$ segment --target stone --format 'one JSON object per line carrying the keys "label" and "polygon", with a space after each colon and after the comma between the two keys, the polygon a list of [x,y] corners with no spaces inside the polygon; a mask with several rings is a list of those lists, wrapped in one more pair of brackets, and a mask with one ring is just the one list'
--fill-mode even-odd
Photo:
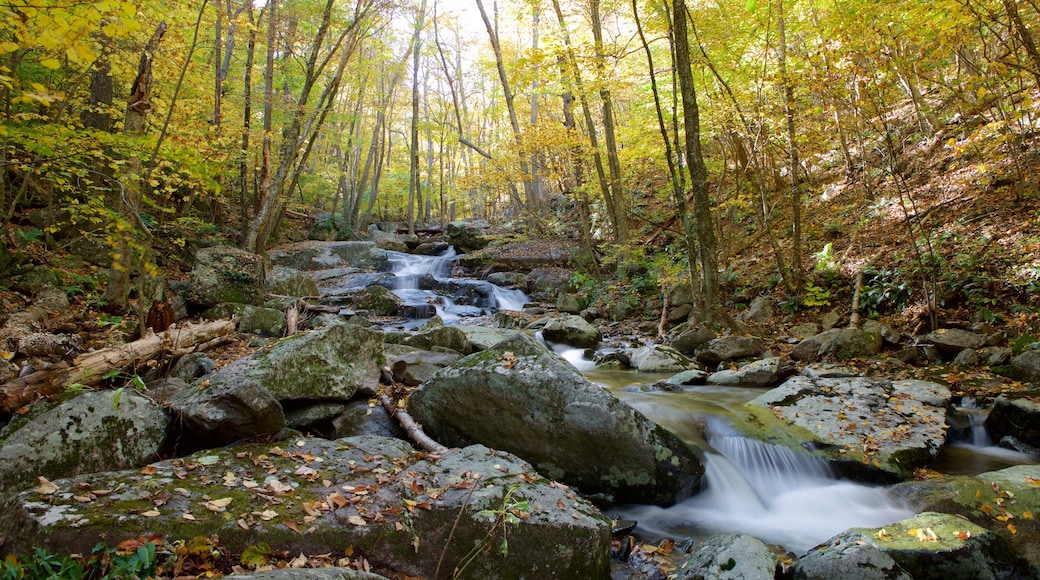
{"label": "stone", "polygon": [[881,335],[866,329],[855,328],[830,329],[799,342],[791,352],[790,358],[805,362],[814,362],[824,358],[833,357],[839,359],[847,359],[870,356],[880,352],[882,340]]}
{"label": "stone", "polygon": [[465,253],[473,252],[487,247],[490,241],[486,236],[485,231],[490,227],[487,223],[480,220],[471,220],[467,221],[455,221],[448,223],[445,227],[445,233],[447,237],[447,242],[454,247],[458,252]]}
{"label": "stone", "polygon": [[821,317],[821,326],[824,331],[831,330],[838,326],[841,321],[840,315],[836,310],[832,310]]}
{"label": "stone", "polygon": [[1028,350],[1013,358],[1011,363],[1013,368],[1017,371],[1023,380],[1035,383],[1040,384],[1040,350]]}
{"label": "stone", "polygon": [[337,268],[359,268],[365,270],[377,270],[388,261],[386,250],[378,249],[374,243],[364,241],[328,242],[306,241],[283,246],[267,252],[273,266],[283,266],[303,271],[327,270]]}
{"label": "stone", "polygon": [[394,347],[388,346],[385,350],[386,364],[393,371],[395,380],[410,386],[416,386],[430,378],[439,370],[456,362],[461,358],[461,354],[454,354],[428,351],[402,345]]}
{"label": "stone", "polygon": [[402,304],[401,299],[390,290],[380,285],[370,285],[359,291],[351,294],[351,305],[359,311],[363,311],[373,316],[394,316],[398,314]]}
{"label": "stone", "polygon": [[469,336],[460,328],[453,326],[433,327],[403,339],[402,344],[423,350],[432,350],[436,348],[447,349],[462,355],[470,354],[472,350]]}
{"label": "stone", "polygon": [[559,291],[567,289],[573,276],[573,270],[565,268],[555,267],[542,267],[531,270],[527,277],[527,291],[531,293],[555,297]]}
{"label": "stone", "polygon": [[811,379],[828,378],[845,378],[858,376],[858,373],[853,369],[849,367],[833,363],[813,363],[805,367],[801,373],[802,375]]}
{"label": "stone", "polygon": [[771,297],[763,296],[759,296],[754,298],[746,311],[741,314],[740,318],[745,321],[756,323],[761,323],[766,322],[773,318],[774,314],[774,303]]}
{"label": "stone", "polygon": [[776,554],[762,541],[747,535],[731,534],[718,534],[707,538],[678,566],[674,580],[771,580],[777,577],[780,563]]}
{"label": "stone", "polygon": [[[887,565],[876,571],[885,575],[873,575],[866,566],[867,577],[884,578],[912,578],[916,580],[948,580],[954,578],[1036,578],[1037,573],[1022,556],[1016,553],[1004,539],[984,528],[953,515],[930,512],[926,512],[909,519],[887,525],[882,528],[854,528],[838,535],[816,549],[825,552],[837,547],[839,551],[847,550],[847,544],[856,544],[878,550],[897,564],[898,568],[887,567],[888,562],[874,557],[875,561]],[[827,575],[829,579],[843,576]],[[861,577],[852,575],[844,577]]]}
{"label": "stone", "polygon": [[658,345],[648,345],[635,350],[630,354],[630,366],[642,372],[651,372],[655,373],[666,372],[677,372],[687,370],[693,367],[694,363],[677,350],[668,346]]}
{"label": "stone", "polygon": [[914,469],[929,464],[946,441],[946,410],[951,398],[949,389],[940,384],[916,380],[891,381],[865,377],[822,379],[795,376],[749,402],[745,408],[762,410],[754,414],[756,439],[768,439],[771,433],[783,433],[780,443],[804,453],[806,446],[815,449],[815,453],[827,459],[841,472],[856,478],[875,481],[896,481],[912,476]]}
{"label": "stone", "polygon": [[579,348],[595,348],[599,343],[601,336],[599,329],[589,323],[578,315],[567,315],[565,316],[551,318],[545,326],[541,328],[543,338],[547,341]]}
{"label": "stone", "polygon": [[369,238],[378,248],[386,250],[404,253],[408,252],[408,247],[404,240],[393,233],[381,231],[376,224],[371,224],[368,229]]}
{"label": "stone", "polygon": [[247,334],[253,334],[266,337],[280,337],[284,335],[286,330],[285,312],[276,309],[237,303],[221,303],[203,313],[204,317],[212,319],[238,318],[238,331]]}
{"label": "stone", "polygon": [[775,384],[779,377],[781,359],[777,357],[771,357],[748,363],[734,370],[725,370],[712,373],[707,379],[707,384],[754,387],[765,387]]}
{"label": "stone", "polygon": [[671,323],[677,323],[685,321],[688,319],[693,311],[692,305],[687,304],[670,307],[667,314],[667,321]]}
{"label": "stone", "polygon": [[670,341],[670,345],[677,350],[685,355],[690,356],[694,355],[697,349],[716,337],[714,330],[706,324],[695,325],[692,329],[685,329],[677,332]]}
{"label": "stone", "polygon": [[519,332],[500,328],[494,328],[472,325],[459,325],[455,327],[464,332],[468,340],[471,352],[475,352],[487,349],[496,344],[519,334]]}
{"label": "stone", "polygon": [[323,401],[307,402],[283,410],[287,427],[303,432],[312,430],[324,423],[330,422],[344,412],[346,406],[342,403]]}
{"label": "stone", "polygon": [[921,342],[933,344],[941,353],[948,355],[954,355],[965,349],[979,349],[985,346],[987,340],[985,336],[968,331],[959,329],[938,329],[929,333],[921,338]]}
{"label": "stone", "polygon": [[978,365],[981,361],[981,358],[979,352],[973,348],[967,348],[957,353],[951,364],[963,367],[970,367]]}
{"label": "stone", "polygon": [[296,297],[303,297],[318,296],[319,292],[316,281],[310,276],[299,270],[282,266],[275,266],[267,273],[266,282],[267,293],[278,295]]}
{"label": "stone", "polygon": [[202,307],[209,307],[225,302],[260,305],[264,302],[266,267],[264,260],[261,256],[236,248],[220,246],[202,249],[196,253],[195,262],[190,277],[190,285],[188,295],[189,302]]}
{"label": "stone", "polygon": [[581,306],[577,295],[570,293],[560,293],[556,302],[556,307],[558,311],[568,314],[578,314],[581,310]]}
{"label": "stone", "polygon": [[901,342],[902,336],[888,326],[881,323],[875,320],[867,319],[861,326],[863,330],[869,333],[880,335],[885,343],[891,345],[897,345]]}
{"label": "stone", "polygon": [[669,293],[668,297],[670,306],[676,307],[674,306],[692,305],[694,302],[694,294],[692,286],[689,282],[683,282],[676,285]]}
{"label": "stone", "polygon": [[441,241],[430,241],[418,244],[413,251],[414,254],[430,256],[439,256],[448,251],[451,246],[447,242]]}
{"label": "stone", "polygon": [[15,418],[0,435],[0,496],[37,485],[39,476],[51,479],[89,473],[140,467],[156,458],[166,438],[166,429],[169,419],[160,407],[131,388],[83,393],[38,414],[31,410],[28,416]]}
{"label": "stone", "polygon": [[814,323],[805,323],[791,328],[789,332],[794,337],[800,339],[804,339],[815,335],[819,333],[819,326]]}
{"label": "stone", "polygon": [[174,425],[179,432],[178,445],[187,449],[197,449],[217,447],[261,435],[273,435],[286,427],[283,410],[277,399],[254,380],[225,373],[227,366],[205,379],[209,383],[203,388],[194,386],[175,393],[170,400],[170,410],[175,419]]}
{"label": "stone", "polygon": [[369,572],[364,572],[350,568],[334,567],[326,568],[295,568],[275,569],[259,572],[235,573],[224,577],[232,578],[236,580],[387,580],[384,576]]}
{"label": "stone", "polygon": [[981,358],[986,366],[992,367],[1007,364],[1011,357],[1012,353],[1011,349],[1003,347],[988,346],[983,348],[978,351]]}
{"label": "stone", "polygon": [[433,376],[410,395],[407,409],[431,437],[448,446],[462,446],[477,442],[518,455],[533,464],[540,473],[580,489],[584,494],[604,494],[619,502],[672,505],[697,491],[704,468],[689,445],[606,390],[589,382],[572,366],[529,337],[520,335],[463,359]]}
{"label": "stone", "polygon": [[346,437],[365,436],[369,435],[394,438],[402,440],[409,440],[407,434],[401,427],[398,421],[391,416],[381,405],[364,401],[353,401],[348,403],[340,414],[331,420],[329,430],[327,434],[329,439],[338,439]]}
{"label": "stone", "polygon": [[527,279],[527,275],[519,272],[510,271],[504,272],[494,272],[487,275],[485,279],[488,282],[503,287],[517,287],[526,286]]}
{"label": "stone", "polygon": [[666,380],[667,383],[675,385],[702,385],[707,383],[708,373],[699,369],[690,369],[676,374]]}
{"label": "stone", "polygon": [[810,551],[794,562],[791,568],[791,577],[798,580],[835,579],[853,578],[859,580],[914,580],[890,555],[882,549],[870,543],[858,541],[856,537],[840,536]]}
{"label": "stone", "polygon": [[[0,554],[25,553],[37,547],[62,553],[89,553],[97,543],[115,545],[124,540],[157,533],[171,539],[218,535],[222,549],[238,555],[259,540],[291,554],[343,554],[344,546],[351,546],[355,557],[363,557],[375,568],[392,572],[394,577],[434,577],[437,570],[454,570],[465,566],[465,577],[495,579],[536,578],[584,578],[606,580],[610,577],[610,522],[592,504],[537,474],[529,464],[509,454],[477,445],[451,450],[439,457],[415,453],[405,441],[376,437],[347,438],[334,441],[300,437],[283,443],[284,448],[265,443],[209,450],[181,459],[155,463],[149,476],[134,470],[54,481],[60,490],[44,500],[31,490],[12,499],[0,516],[6,540]],[[101,501],[82,503],[73,498],[82,489],[115,490]],[[161,507],[152,503],[157,490],[178,487]],[[277,501],[257,503],[257,491]],[[286,520],[296,522],[303,534],[285,524]],[[484,541],[490,549],[473,550]],[[257,484],[253,490],[242,484],[247,481]],[[182,464],[195,466],[184,473]],[[263,456],[263,467],[253,463]]]}
{"label": "stone", "polygon": [[1040,447],[1040,396],[1035,395],[1031,398],[1023,396],[1015,397],[1000,395],[995,400],[986,421],[986,426],[994,440],[999,440],[1006,436],[1010,436],[1033,447]]}
{"label": "stone", "polygon": [[169,376],[179,378],[184,381],[189,383],[215,370],[216,366],[216,362],[203,352],[193,352],[185,355],[177,359],[170,372]]}
{"label": "stone", "polygon": [[754,337],[738,336],[728,336],[711,340],[696,349],[696,361],[706,365],[716,365],[721,362],[759,356],[764,352],[764,346],[762,341]]}

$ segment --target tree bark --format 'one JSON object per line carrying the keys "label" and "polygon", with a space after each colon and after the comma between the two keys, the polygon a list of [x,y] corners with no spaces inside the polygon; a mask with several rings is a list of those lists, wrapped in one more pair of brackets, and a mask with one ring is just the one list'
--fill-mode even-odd
{"label": "tree bark", "polygon": [[603,52],[603,44],[602,27],[599,9],[600,5],[599,0],[591,0],[590,7],[597,70],[599,74],[600,94],[602,105],[602,114],[604,134],[610,178],[608,183],[610,195],[607,201],[608,211],[612,213],[615,226],[616,241],[624,247],[629,241],[627,207],[624,197],[620,164],[615,135],[615,126],[611,95],[605,73],[605,56]]}
{"label": "tree bark", "polygon": [[402,408],[395,406],[392,400],[386,394],[379,394],[378,399],[386,412],[396,419],[411,439],[424,450],[431,453],[444,454],[448,452],[448,448],[442,445],[425,434],[420,425]]}

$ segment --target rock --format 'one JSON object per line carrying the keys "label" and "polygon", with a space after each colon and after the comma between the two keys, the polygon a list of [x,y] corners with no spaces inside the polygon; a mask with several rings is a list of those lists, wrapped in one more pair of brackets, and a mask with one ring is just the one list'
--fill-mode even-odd
{"label": "rock", "polygon": [[520,334],[442,370],[420,386],[409,398],[408,410],[433,438],[448,446],[460,446],[477,442],[513,453],[531,462],[540,473],[578,488],[585,494],[607,494],[619,502],[646,503],[669,505],[686,498],[697,489],[703,469],[693,450],[684,442],[602,388],[589,382],[575,368],[529,337]]}
{"label": "rock", "polygon": [[832,310],[821,317],[821,325],[823,330],[825,331],[833,329],[842,321],[840,315],[836,310]]}
{"label": "rock", "polygon": [[88,473],[139,467],[155,459],[165,440],[168,416],[154,403],[131,388],[84,393],[34,416],[17,417],[3,430],[0,445],[0,496],[36,485],[38,475],[51,479]]}
{"label": "rock", "polygon": [[687,371],[680,372],[666,380],[667,383],[675,385],[702,385],[707,383],[708,373],[702,370],[697,369],[685,370]]}
{"label": "rock", "polygon": [[465,332],[456,326],[443,326],[431,328],[414,335],[404,338],[402,344],[423,350],[446,349],[464,355],[472,352],[469,338]]}
{"label": "rock", "polygon": [[880,335],[884,343],[891,345],[897,345],[901,342],[902,336],[891,328],[875,320],[867,319],[861,326],[863,330],[869,333]]}
{"label": "rock", "polygon": [[506,272],[494,272],[487,275],[485,279],[489,283],[504,287],[516,287],[525,286],[527,281],[527,276],[523,273],[512,271]]}
{"label": "rock", "polygon": [[669,346],[655,345],[638,348],[632,352],[629,363],[634,369],[647,373],[673,373],[690,369],[693,365],[693,361],[687,358],[680,352]]}
{"label": "rock", "polygon": [[455,327],[464,332],[469,342],[471,352],[475,352],[484,350],[502,341],[517,335],[519,332],[507,330],[500,328],[493,328],[471,325],[460,325]]}
{"label": "rock", "polygon": [[684,305],[675,306],[668,309],[666,320],[670,323],[677,323],[685,321],[688,319],[693,311],[693,306],[689,304],[682,304]]}
{"label": "rock", "polygon": [[331,421],[327,438],[334,439],[367,435],[396,438],[405,441],[409,440],[407,434],[401,427],[398,421],[391,416],[381,405],[366,401],[353,401],[348,403],[343,411]]}
{"label": "rock", "polygon": [[396,380],[410,386],[416,386],[428,379],[436,372],[441,369],[457,362],[461,355],[448,353],[427,351],[404,346],[392,347],[385,348],[386,364],[393,372]]}
{"label": "rock", "polygon": [[25,357],[42,358],[54,361],[63,360],[70,360],[77,354],[83,351],[84,347],[81,337],[75,334],[58,334],[43,332],[33,332],[17,339],[17,352]]}
{"label": "rock", "polygon": [[404,253],[408,252],[408,247],[404,240],[395,234],[381,231],[376,224],[371,224],[368,229],[369,240],[376,244],[377,247],[386,250]]}
{"label": "rock", "polygon": [[978,365],[980,363],[981,359],[978,351],[972,348],[966,348],[958,353],[953,359],[952,364],[963,367],[970,367]]}
{"label": "rock", "polygon": [[441,241],[431,241],[418,244],[412,252],[419,255],[434,256],[440,256],[449,250],[450,246],[447,242]]}
{"label": "rock", "polygon": [[857,372],[849,367],[832,363],[815,363],[806,366],[803,370],[801,374],[806,377],[811,379],[828,378],[846,378],[859,376]]}
{"label": "rock", "polygon": [[544,339],[550,342],[567,345],[579,348],[595,348],[599,343],[601,336],[599,329],[589,323],[577,314],[551,318],[542,329],[542,335]]}
{"label": "rock", "polygon": [[359,311],[363,311],[373,316],[394,316],[399,313],[402,303],[401,299],[390,290],[382,286],[376,285],[370,285],[351,295],[351,305]]}
{"label": "rock", "polygon": [[871,543],[859,541],[858,537],[846,537],[842,535],[812,550],[794,562],[791,568],[791,577],[798,580],[836,579],[879,580],[914,580],[891,556],[882,549]]}
{"label": "rock", "polygon": [[455,247],[458,252],[465,253],[473,252],[487,247],[490,241],[485,235],[485,230],[489,227],[487,223],[479,220],[472,221],[456,221],[448,223],[445,227],[445,233],[449,244]]}
{"label": "rock", "polygon": [[216,367],[216,362],[205,353],[201,352],[197,352],[187,354],[177,359],[170,372],[169,376],[179,378],[189,383],[196,379],[212,372]]}
{"label": "rock", "polygon": [[568,293],[560,293],[556,302],[556,307],[558,311],[568,314],[578,314],[582,309],[576,294]]}
{"label": "rock", "polygon": [[926,334],[920,341],[933,344],[942,354],[954,355],[967,348],[976,349],[976,350],[986,346],[986,337],[969,331],[958,329],[939,329]]}
{"label": "rock", "polygon": [[556,267],[544,267],[534,269],[527,275],[527,291],[532,294],[541,295],[545,295],[555,297],[557,293],[568,288],[573,276],[573,270]]}
{"label": "rock", "polygon": [[238,318],[238,331],[247,334],[254,334],[267,337],[282,337],[285,333],[286,327],[285,314],[281,310],[238,303],[223,303],[215,306],[204,313],[204,317],[215,320],[235,317]]}
{"label": "rock", "polygon": [[[465,567],[466,577],[497,579],[528,578],[585,578],[604,580],[610,577],[610,521],[588,502],[545,479],[517,457],[478,445],[450,451],[442,459],[415,453],[404,441],[375,437],[329,440],[301,438],[286,443],[286,450],[262,443],[207,451],[180,460],[155,463],[152,476],[139,471],[115,472],[55,482],[60,490],[42,502],[37,492],[25,492],[10,501],[0,517],[6,540],[2,553],[23,553],[37,547],[54,551],[88,553],[99,541],[112,546],[125,539],[156,533],[172,538],[219,535],[221,547],[237,555],[261,539],[270,546],[294,554],[342,553],[346,545],[377,568],[394,572],[394,576],[434,577],[435,572]],[[82,503],[72,497],[84,489],[115,490],[101,501]],[[155,494],[169,486],[180,488],[162,506],[154,507]],[[272,500],[259,503],[257,491]],[[195,466],[186,473],[181,465]],[[243,482],[258,484],[250,490]],[[490,548],[473,550],[479,544]]]}
{"label": "rock", "polygon": [[1004,395],[999,395],[995,401],[986,421],[986,427],[995,441],[1007,436],[1011,436],[1034,447],[1040,447],[1040,398],[1010,398]]}
{"label": "rock", "polygon": [[1011,363],[1013,368],[1019,373],[1023,380],[1035,383],[1040,384],[1040,350],[1028,350],[1013,358]]}
{"label": "rock", "polygon": [[285,428],[286,424],[282,408],[275,397],[254,380],[236,375],[234,371],[224,372],[244,358],[211,375],[205,388],[194,387],[177,392],[170,400],[170,410],[175,419],[175,425],[181,432],[178,442],[183,448],[192,449],[216,447],[257,436],[275,434]]}
{"label": "rock", "polygon": [[789,332],[794,337],[800,339],[804,339],[815,335],[819,333],[819,328],[817,324],[813,323],[805,323],[791,328]]}
{"label": "rock", "polygon": [[945,476],[904,482],[890,488],[890,494],[915,511],[939,512],[957,515],[998,535],[1008,542],[1035,567],[1040,569],[1040,519],[1024,517],[1027,512],[1040,513],[1040,489],[1035,482],[1040,480],[1040,465],[1021,465],[974,476]]}
{"label": "rock", "polygon": [[674,338],[671,339],[670,345],[683,354],[689,356],[694,355],[697,349],[716,337],[714,330],[708,324],[700,324],[691,329],[683,330],[675,334]]}
{"label": "rock", "polygon": [[777,576],[780,562],[775,553],[763,542],[750,536],[734,534],[719,534],[710,537],[700,544],[694,552],[681,563],[676,571],[675,580],[771,580]]}
{"label": "rock", "polygon": [[344,403],[321,401],[317,402],[305,402],[283,410],[287,427],[303,432],[313,431],[325,423],[329,423],[347,409]]}
{"label": "rock", "polygon": [[300,271],[282,266],[275,266],[267,274],[267,292],[273,295],[300,297],[318,295],[318,283],[314,279]]}
{"label": "rock", "polygon": [[946,411],[951,395],[947,387],[934,383],[915,380],[891,381],[864,377],[825,379],[812,379],[802,376],[796,376],[748,403],[747,407],[762,409],[754,417],[761,431],[754,438],[769,439],[768,433],[785,432],[786,437],[777,442],[804,452],[804,445],[814,447],[817,454],[829,459],[841,471],[862,479],[889,481],[911,477],[914,469],[930,462],[946,441]]}
{"label": "rock", "polygon": [[978,351],[981,358],[986,366],[992,367],[1006,364],[1010,360],[1012,352],[1011,349],[1002,347],[984,347]]}
{"label": "rock", "polygon": [[196,254],[196,261],[191,273],[188,297],[189,302],[204,307],[210,307],[224,302],[260,305],[264,301],[266,268],[264,260],[261,256],[232,247],[212,247],[199,250]]}
{"label": "rock", "polygon": [[236,573],[225,576],[237,580],[387,580],[384,576],[373,573],[360,571],[350,568],[329,567],[329,568],[295,568],[276,569],[259,572]]}
{"label": "rock", "polygon": [[695,350],[697,362],[707,365],[716,365],[720,362],[760,356],[764,350],[764,346],[760,340],[754,337],[736,336],[729,336],[711,340]]}
{"label": "rock", "polygon": [[827,330],[809,338],[802,340],[790,353],[791,358],[805,362],[813,362],[825,357],[834,357],[840,359],[846,359],[870,356],[880,351],[882,340],[880,334],[865,329],[853,328]]}
{"label": "rock", "polygon": [[149,398],[160,405],[165,405],[178,393],[190,387],[188,382],[180,378],[171,376],[169,377],[146,383],[147,390],[146,393]]}
{"label": "rock", "polygon": [[670,291],[668,296],[670,305],[674,307],[676,306],[691,305],[694,303],[694,294],[692,286],[689,282],[683,282],[678,284]]}
{"label": "rock", "polygon": [[725,370],[713,373],[707,378],[708,384],[755,387],[764,387],[772,385],[778,380],[781,360],[779,357],[772,357],[748,363],[735,370]]}
{"label": "rock", "polygon": [[741,314],[740,318],[746,321],[756,323],[762,323],[771,319],[774,315],[774,303],[771,298],[764,296],[759,296],[754,298],[746,311]]}
{"label": "rock", "polygon": [[[831,550],[847,551],[850,543],[878,550],[892,559],[907,576],[900,574],[898,569],[887,567],[875,572],[884,575],[874,575],[867,566],[868,577],[885,578],[912,578],[916,580],[948,580],[954,578],[1037,578],[1037,572],[1000,537],[986,529],[953,515],[925,512],[906,520],[887,525],[883,528],[855,528],[838,535],[816,549],[823,552]],[[868,553],[866,557],[884,565],[888,562]],[[817,568],[823,570],[837,568],[833,565]],[[817,560],[823,560],[827,555],[817,555]],[[836,578],[842,575],[826,575],[827,578]]]}
{"label": "rock", "polygon": [[347,267],[369,270],[378,270],[387,260],[386,251],[376,247],[374,243],[365,241],[335,242],[320,242],[308,241],[288,245],[267,252],[272,264],[304,271],[324,270]]}

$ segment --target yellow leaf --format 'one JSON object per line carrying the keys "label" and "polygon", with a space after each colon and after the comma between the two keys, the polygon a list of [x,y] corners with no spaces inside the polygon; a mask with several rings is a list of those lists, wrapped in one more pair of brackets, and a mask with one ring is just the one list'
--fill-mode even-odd
{"label": "yellow leaf", "polygon": [[1022,519],[1025,519],[1030,520],[1034,518],[1033,512],[1031,511],[1027,511],[1022,514]]}
{"label": "yellow leaf", "polygon": [[157,510],[148,510],[150,511],[142,512],[140,515],[144,517],[150,517],[148,518],[156,517],[160,516],[160,512]]}
{"label": "yellow leaf", "polygon": [[38,63],[43,67],[48,69],[55,70],[61,67],[61,62],[57,59],[52,57],[50,58],[43,59]]}
{"label": "yellow leaf", "polygon": [[1017,534],[1017,529],[1014,525],[1009,523],[1007,526],[1008,531],[1012,534]]}
{"label": "yellow leaf", "polygon": [[44,477],[42,476],[38,476],[38,481],[40,485],[34,490],[41,495],[51,495],[58,491],[59,488]]}
{"label": "yellow leaf", "polygon": [[194,515],[188,512],[186,512],[182,514],[182,518],[186,520],[192,521],[196,521],[196,519]]}
{"label": "yellow leaf", "polygon": [[4,54],[14,52],[21,48],[19,44],[15,42],[11,41],[8,41],[0,43],[0,54]]}

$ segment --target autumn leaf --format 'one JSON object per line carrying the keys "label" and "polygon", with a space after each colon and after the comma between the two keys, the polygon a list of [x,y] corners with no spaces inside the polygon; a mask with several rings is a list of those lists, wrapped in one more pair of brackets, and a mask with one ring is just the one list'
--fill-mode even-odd
{"label": "autumn leaf", "polygon": [[215,512],[221,512],[225,511],[228,505],[232,502],[233,498],[228,497],[219,499],[207,501],[202,504],[206,509]]}
{"label": "autumn leaf", "polygon": [[159,511],[154,509],[152,510],[146,511],[141,513],[140,516],[151,518],[158,517],[161,515]]}
{"label": "autumn leaf", "polygon": [[38,478],[39,486],[33,490],[42,495],[52,495],[60,489],[44,477],[39,475]]}
{"label": "autumn leaf", "polygon": [[954,533],[957,538],[963,541],[964,540],[970,539],[972,537],[970,531],[958,531]]}
{"label": "autumn leaf", "polygon": [[294,521],[290,520],[284,520],[282,524],[291,530],[299,534],[303,534],[302,533],[298,526]]}
{"label": "autumn leaf", "polygon": [[875,537],[880,540],[887,541],[891,540],[891,536],[885,528],[881,528],[876,534]]}
{"label": "autumn leaf", "polygon": [[140,473],[143,475],[154,475],[157,471],[157,467],[154,465],[148,465],[141,469]]}
{"label": "autumn leaf", "polygon": [[366,526],[367,523],[362,517],[354,515],[348,517],[348,522],[355,526]]}

